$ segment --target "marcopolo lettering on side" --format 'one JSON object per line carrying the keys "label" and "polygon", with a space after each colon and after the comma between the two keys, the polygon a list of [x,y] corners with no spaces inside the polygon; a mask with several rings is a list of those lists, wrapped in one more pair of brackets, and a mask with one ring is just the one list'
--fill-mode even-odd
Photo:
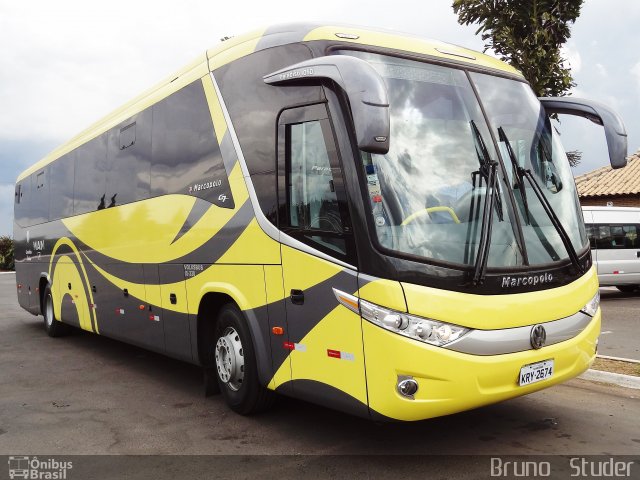
{"label": "marcopolo lettering on side", "polygon": [[299,69],[286,72],[280,74],[280,80],[285,80],[295,78],[310,76],[314,74],[314,68],[302,68],[304,69]]}

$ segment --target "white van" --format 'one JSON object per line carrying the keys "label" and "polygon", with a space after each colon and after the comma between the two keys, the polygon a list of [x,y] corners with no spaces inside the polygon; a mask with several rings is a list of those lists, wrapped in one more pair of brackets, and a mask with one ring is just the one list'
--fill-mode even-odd
{"label": "white van", "polygon": [[640,291],[640,208],[618,207],[596,207],[588,206],[582,208],[593,256],[601,286],[616,286],[620,291],[627,292]]}

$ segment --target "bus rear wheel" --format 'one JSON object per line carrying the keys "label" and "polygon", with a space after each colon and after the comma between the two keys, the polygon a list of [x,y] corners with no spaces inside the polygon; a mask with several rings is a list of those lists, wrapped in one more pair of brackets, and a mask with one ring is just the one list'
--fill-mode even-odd
{"label": "bus rear wheel", "polygon": [[213,354],[218,381],[222,395],[230,408],[237,413],[244,415],[254,414],[268,409],[273,403],[274,394],[262,386],[259,381],[256,360],[256,356],[249,329],[242,313],[235,304],[228,304],[223,306],[219,313],[214,336]]}
{"label": "bus rear wheel", "polygon": [[50,286],[47,284],[43,295],[42,306],[42,310],[44,318],[44,322],[45,330],[50,337],[58,337],[66,335],[71,328],[55,318],[53,298]]}

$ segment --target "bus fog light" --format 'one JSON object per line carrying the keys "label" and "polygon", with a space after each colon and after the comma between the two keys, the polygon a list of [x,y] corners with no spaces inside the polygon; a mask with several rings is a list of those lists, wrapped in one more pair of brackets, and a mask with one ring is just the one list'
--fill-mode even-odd
{"label": "bus fog light", "polygon": [[414,394],[418,391],[418,384],[413,378],[409,377],[410,378],[404,377],[400,377],[397,386],[397,391],[403,396],[413,399]]}

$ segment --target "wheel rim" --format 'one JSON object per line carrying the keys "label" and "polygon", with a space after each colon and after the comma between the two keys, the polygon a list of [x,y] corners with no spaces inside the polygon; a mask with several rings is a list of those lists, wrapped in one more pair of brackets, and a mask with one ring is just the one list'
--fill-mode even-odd
{"label": "wheel rim", "polygon": [[218,339],[215,349],[215,360],[219,378],[228,385],[231,390],[238,391],[242,385],[244,377],[244,353],[242,344],[239,335],[233,327],[227,327],[222,336]]}
{"label": "wheel rim", "polygon": [[46,322],[47,326],[51,326],[53,322],[53,303],[51,295],[47,295],[45,302],[45,308]]}

